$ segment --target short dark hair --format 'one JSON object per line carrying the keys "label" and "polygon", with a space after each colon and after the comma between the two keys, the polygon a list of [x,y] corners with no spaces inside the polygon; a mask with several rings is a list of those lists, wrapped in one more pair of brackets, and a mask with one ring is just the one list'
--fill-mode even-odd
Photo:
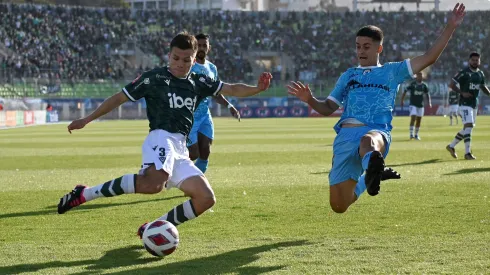
{"label": "short dark hair", "polygon": [[472,52],[469,57],[469,59],[470,59],[475,56],[479,58],[480,58],[480,54],[477,52]]}
{"label": "short dark hair", "polygon": [[359,29],[356,35],[356,37],[363,36],[372,38],[374,41],[382,43],[384,38],[384,36],[383,32],[379,27],[372,25],[368,25]]}
{"label": "short dark hair", "polygon": [[170,44],[170,49],[171,51],[173,47],[176,47],[182,50],[186,50],[191,49],[194,51],[197,51],[198,47],[197,41],[195,37],[192,35],[184,31],[176,35],[172,40]]}
{"label": "short dark hair", "polygon": [[205,39],[209,40],[210,36],[208,34],[200,33],[196,35],[195,34],[195,38],[198,39],[196,40]]}

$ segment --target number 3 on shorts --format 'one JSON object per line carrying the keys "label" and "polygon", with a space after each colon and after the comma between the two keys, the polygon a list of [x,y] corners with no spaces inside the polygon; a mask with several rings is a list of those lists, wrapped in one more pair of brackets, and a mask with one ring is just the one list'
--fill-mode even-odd
{"label": "number 3 on shorts", "polygon": [[159,149],[160,153],[159,154],[160,157],[164,157],[165,155],[165,148],[161,147]]}

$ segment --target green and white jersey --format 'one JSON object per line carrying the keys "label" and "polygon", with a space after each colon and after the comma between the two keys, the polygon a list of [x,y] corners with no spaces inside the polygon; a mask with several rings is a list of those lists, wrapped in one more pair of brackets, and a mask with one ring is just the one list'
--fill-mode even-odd
{"label": "green and white jersey", "polygon": [[467,92],[473,95],[471,97],[465,98],[460,96],[459,104],[462,106],[466,106],[474,108],[478,107],[478,98],[480,90],[480,86],[485,84],[485,77],[482,71],[478,69],[476,71],[472,71],[469,67],[467,67],[456,74],[453,78],[454,81],[459,84],[461,92]]}
{"label": "green and white jersey", "polygon": [[220,91],[223,84],[219,79],[212,79],[204,75],[192,73],[184,78],[178,78],[173,75],[169,71],[167,66],[145,72],[132,82],[125,86],[122,90],[131,101],[138,101],[141,97],[145,99],[147,107],[147,117],[149,121],[150,131],[157,129],[161,129],[171,133],[179,133],[185,136],[189,135],[193,122],[193,115],[194,111],[201,101],[208,96],[216,96]]}
{"label": "green and white jersey", "polygon": [[424,82],[419,83],[415,81],[414,81],[410,83],[410,85],[405,88],[405,92],[410,92],[410,105],[412,105],[416,107],[421,108],[424,106],[424,94],[428,94],[429,93],[428,89],[428,85]]}
{"label": "green and white jersey", "polygon": [[454,91],[450,91],[449,94],[449,105],[459,105],[459,97],[460,97],[459,93],[458,93]]}

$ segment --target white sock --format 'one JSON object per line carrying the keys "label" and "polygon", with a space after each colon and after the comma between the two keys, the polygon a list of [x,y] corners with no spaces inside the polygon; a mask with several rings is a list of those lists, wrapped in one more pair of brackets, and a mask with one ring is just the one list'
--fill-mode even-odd
{"label": "white sock", "polygon": [[415,127],[415,136],[417,136],[419,132],[419,128],[420,129],[418,126],[416,129]]}
{"label": "white sock", "polygon": [[414,126],[410,126],[410,136],[413,136]]}
{"label": "white sock", "polygon": [[107,197],[118,196],[118,195],[135,193],[136,174],[128,174],[123,176],[98,185],[93,187],[89,187],[85,188],[83,195],[87,201],[102,197]]}
{"label": "white sock", "polygon": [[450,145],[450,147],[454,148],[464,137],[465,130],[464,129],[460,131],[459,131]]}
{"label": "white sock", "polygon": [[166,214],[159,218],[158,220],[165,220],[171,223],[175,226],[176,226],[183,223],[187,221],[195,218],[198,216],[195,211],[191,200],[189,200],[179,205],[171,210]]}

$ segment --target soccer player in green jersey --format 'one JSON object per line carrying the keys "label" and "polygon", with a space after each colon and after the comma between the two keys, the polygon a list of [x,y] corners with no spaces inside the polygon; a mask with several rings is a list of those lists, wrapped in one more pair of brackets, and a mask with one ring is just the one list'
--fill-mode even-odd
{"label": "soccer player in green jersey", "polygon": [[[142,163],[141,170],[136,174],[127,174],[93,187],[78,185],[70,192],[61,197],[58,207],[58,213],[61,214],[88,201],[104,197],[109,197],[132,193],[151,194],[159,193],[165,188],[179,188],[190,199],[172,209],[158,219],[169,221],[176,226],[197,217],[213,206],[216,202],[214,192],[205,176],[190,159],[186,143],[186,139],[192,127],[194,110],[205,97],[221,94],[239,97],[246,97],[254,95],[266,90],[269,86],[272,77],[270,73],[262,73],[259,78],[257,86],[224,83],[217,78],[211,78],[201,74],[190,73],[191,68],[195,61],[198,45],[196,38],[192,35],[185,33],[181,33],[174,37],[170,44],[169,62],[168,66],[158,68],[145,72],[126,86],[118,93],[109,98],[92,113],[86,117],[73,121],[68,127],[69,132],[84,128],[88,123],[110,112],[128,100],[135,101],[142,98],[146,100],[150,131],[142,146]],[[144,224],[137,230],[140,237],[145,228]]]}
{"label": "soccer player in green jersey", "polygon": [[[427,99],[429,107],[432,107],[430,93],[429,95],[428,85],[422,81],[423,77],[422,72],[416,73],[416,81],[411,82],[409,86],[407,86],[402,95],[401,100],[401,105],[403,108],[405,95],[410,91],[410,103],[409,107],[411,120],[410,123],[410,139],[421,140],[418,134],[420,127],[422,118],[424,114],[424,100]],[[414,133],[414,123],[415,125],[415,136]]]}
{"label": "soccer player in green jersey", "polygon": [[453,116],[454,116],[456,121],[456,125],[458,125],[459,102],[459,99],[460,95],[456,92],[450,89],[448,98],[449,110],[450,126],[454,125],[453,124]]}
{"label": "soccer player in green jersey", "polygon": [[[486,84],[484,73],[479,69],[480,63],[480,53],[474,52],[469,55],[469,66],[458,72],[453,78],[450,84],[450,88],[454,91],[460,94],[459,109],[462,119],[463,129],[458,132],[452,143],[446,146],[452,157],[457,158],[457,155],[454,148],[460,141],[464,139],[465,147],[465,160],[472,160],[476,159],[471,150],[471,136],[477,113],[478,103],[478,99],[480,88],[486,95],[490,96],[490,91]],[[459,83],[459,87],[455,85]]]}

